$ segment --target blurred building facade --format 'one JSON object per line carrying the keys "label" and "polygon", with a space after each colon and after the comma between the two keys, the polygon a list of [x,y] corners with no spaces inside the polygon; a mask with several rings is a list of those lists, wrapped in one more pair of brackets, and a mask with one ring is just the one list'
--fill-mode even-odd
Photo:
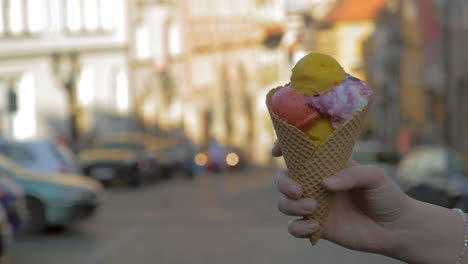
{"label": "blurred building facade", "polygon": [[[382,130],[375,136],[391,145],[398,146],[405,141],[409,141],[410,145],[429,144],[448,144],[454,148],[466,150],[467,146],[466,141],[468,130],[463,119],[468,110],[465,105],[467,100],[467,66],[468,62],[464,48],[468,44],[466,36],[468,25],[467,17],[468,5],[467,1],[431,1],[415,0],[407,1],[395,0],[380,13],[377,28],[369,42],[368,66],[371,84],[377,88],[376,106],[382,110],[379,116],[380,126],[392,131],[389,135]],[[388,116],[388,110],[399,115]],[[384,91],[380,96],[378,90]]]}
{"label": "blurred building facade", "polygon": [[285,50],[281,44],[284,18],[284,0],[264,0],[260,1],[240,0],[221,1],[209,0],[180,0],[178,1],[139,1],[134,5],[136,27],[134,31],[136,38],[136,50],[133,68],[135,85],[142,87],[139,105],[141,116],[147,126],[169,131],[180,130],[196,143],[202,146],[215,139],[220,144],[242,148],[254,161],[263,162],[268,160],[268,150],[275,138],[264,102],[266,91],[272,87],[287,81],[289,67]]}
{"label": "blurred building facade", "polygon": [[464,49],[467,44],[466,36],[468,24],[466,18],[468,3],[464,1],[429,1],[416,0],[412,1],[401,1],[402,9],[402,25],[405,41],[404,54],[403,58],[401,91],[406,93],[402,98],[401,110],[403,126],[408,128],[415,144],[435,143],[447,144],[455,148],[462,149],[467,147],[466,140],[468,133],[463,117],[468,109],[464,106],[467,99],[467,85],[465,80],[468,76],[466,69],[468,62]]}
{"label": "blurred building facade", "polygon": [[318,51],[326,53],[336,58],[349,73],[359,78],[364,79],[365,75],[362,46],[365,41],[375,29],[375,19],[379,10],[385,5],[386,0],[374,0],[362,5],[362,1],[355,0],[343,0],[335,2],[324,16],[318,19],[316,23],[318,27],[315,47]]}
{"label": "blurred building facade", "polygon": [[445,48],[447,54],[446,69],[446,83],[448,90],[447,97],[448,111],[448,122],[449,130],[447,134],[449,138],[449,143],[455,148],[468,152],[468,124],[465,120],[465,116],[468,112],[468,53],[465,51],[468,46],[468,1],[464,0],[457,0],[455,1],[447,1],[444,8],[445,14],[442,15],[445,19],[443,24],[446,31],[445,37],[448,41]]}
{"label": "blurred building facade", "polygon": [[269,160],[268,151],[275,137],[263,99],[270,88],[287,82],[290,66],[282,39],[284,32],[284,0],[230,1],[198,0],[165,1],[161,0],[1,0],[0,5],[0,133],[3,137],[20,140],[37,138],[64,137],[77,142],[100,133],[136,127],[130,121],[134,116],[145,129],[184,133],[197,144],[202,145],[212,139],[224,144],[241,148],[261,163]]}
{"label": "blurred building facade", "polygon": [[[314,21],[315,35],[313,45],[308,45],[311,51],[316,51],[328,54],[337,59],[347,72],[358,78],[367,81],[366,70],[365,51],[364,47],[371,34],[376,31],[377,17],[380,10],[387,4],[387,0],[380,0],[370,1],[364,5],[359,0],[340,0],[336,1],[324,1],[329,5],[319,6],[319,11],[313,6],[310,12]],[[370,114],[364,129],[366,134],[370,134],[372,129],[380,125],[378,120]]]}
{"label": "blurred building facade", "polygon": [[0,115],[1,125],[0,134],[5,137],[19,140],[42,137],[64,136],[73,139],[86,132],[110,127],[112,116],[127,115],[130,109],[129,88],[127,84],[127,0],[31,0],[27,1],[3,0],[0,4]]}
{"label": "blurred building facade", "polygon": [[[374,90],[376,95],[371,117],[368,124],[370,138],[384,142],[388,151],[406,151],[410,145],[429,144],[449,144],[455,148],[467,147],[466,139],[468,135],[466,124],[462,119],[468,111],[465,105],[467,99],[467,59],[463,47],[467,47],[467,1],[456,1],[392,0],[370,1],[363,6],[361,1],[347,0],[325,1],[298,1],[306,5],[290,1],[291,12],[302,16],[303,26],[303,34],[314,41],[308,41],[303,36],[300,40],[302,47],[306,52],[317,51],[332,55],[352,74],[367,81]],[[294,43],[295,50],[298,45]]]}
{"label": "blurred building facade", "polygon": [[382,142],[387,151],[398,151],[398,147],[397,143],[400,130],[401,117],[400,110],[400,101],[401,69],[404,43],[400,20],[401,14],[401,9],[396,1],[388,1],[385,7],[380,10],[377,15],[375,29],[371,36],[365,41],[362,47],[365,73],[365,78],[369,86],[373,88],[375,95],[371,111],[372,121],[372,134],[374,138]]}

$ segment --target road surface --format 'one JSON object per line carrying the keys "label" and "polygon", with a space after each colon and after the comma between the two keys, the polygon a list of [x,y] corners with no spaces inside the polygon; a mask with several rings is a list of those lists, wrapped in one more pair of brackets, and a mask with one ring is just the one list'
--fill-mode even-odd
{"label": "road surface", "polygon": [[246,171],[229,173],[221,175],[203,174],[192,181],[180,178],[136,189],[121,187],[110,188],[97,215],[61,232],[51,232],[38,236],[22,236],[16,239],[11,252],[13,264],[45,263],[50,264],[155,264],[201,264],[212,263],[235,264],[244,263],[267,264],[304,263],[392,264],[401,263],[385,257],[344,249],[326,241],[321,241],[317,246],[312,248],[307,240],[295,239],[287,233],[287,224],[289,218],[280,214],[275,207],[278,195],[273,184],[275,170],[254,168]]}

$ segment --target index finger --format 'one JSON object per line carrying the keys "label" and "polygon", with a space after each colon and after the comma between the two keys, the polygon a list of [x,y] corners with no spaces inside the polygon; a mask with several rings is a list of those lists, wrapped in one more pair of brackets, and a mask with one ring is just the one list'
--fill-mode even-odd
{"label": "index finger", "polygon": [[294,199],[299,199],[303,196],[304,191],[301,185],[292,179],[288,177],[287,173],[286,171],[282,171],[277,174],[275,181],[275,184],[279,192],[280,192],[289,198]]}

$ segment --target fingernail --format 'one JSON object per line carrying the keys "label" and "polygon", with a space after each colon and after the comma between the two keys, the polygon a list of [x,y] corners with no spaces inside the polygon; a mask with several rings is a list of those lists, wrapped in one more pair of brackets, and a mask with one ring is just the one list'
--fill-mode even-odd
{"label": "fingernail", "polygon": [[318,223],[314,222],[311,222],[307,224],[307,228],[312,231],[314,231],[319,227]]}
{"label": "fingernail", "polygon": [[312,200],[310,202],[309,200],[305,206],[304,211],[309,214],[313,213],[315,211],[316,207],[316,202]]}
{"label": "fingernail", "polygon": [[338,179],[337,179],[333,177],[329,177],[331,178],[327,178],[323,180],[323,183],[328,186],[333,186],[337,184],[338,183]]}
{"label": "fingernail", "polygon": [[298,186],[294,185],[290,185],[288,188],[288,194],[293,197],[298,197],[300,192],[300,188]]}

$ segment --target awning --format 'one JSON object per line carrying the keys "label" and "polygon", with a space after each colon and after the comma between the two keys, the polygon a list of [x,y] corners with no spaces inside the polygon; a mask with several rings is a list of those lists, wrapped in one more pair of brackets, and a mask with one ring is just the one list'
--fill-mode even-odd
{"label": "awning", "polygon": [[365,5],[362,0],[341,0],[336,3],[334,8],[329,12],[321,22],[324,23],[332,23],[340,21],[351,21],[372,20],[376,17],[379,10],[385,6],[387,0],[379,0],[365,1]]}

